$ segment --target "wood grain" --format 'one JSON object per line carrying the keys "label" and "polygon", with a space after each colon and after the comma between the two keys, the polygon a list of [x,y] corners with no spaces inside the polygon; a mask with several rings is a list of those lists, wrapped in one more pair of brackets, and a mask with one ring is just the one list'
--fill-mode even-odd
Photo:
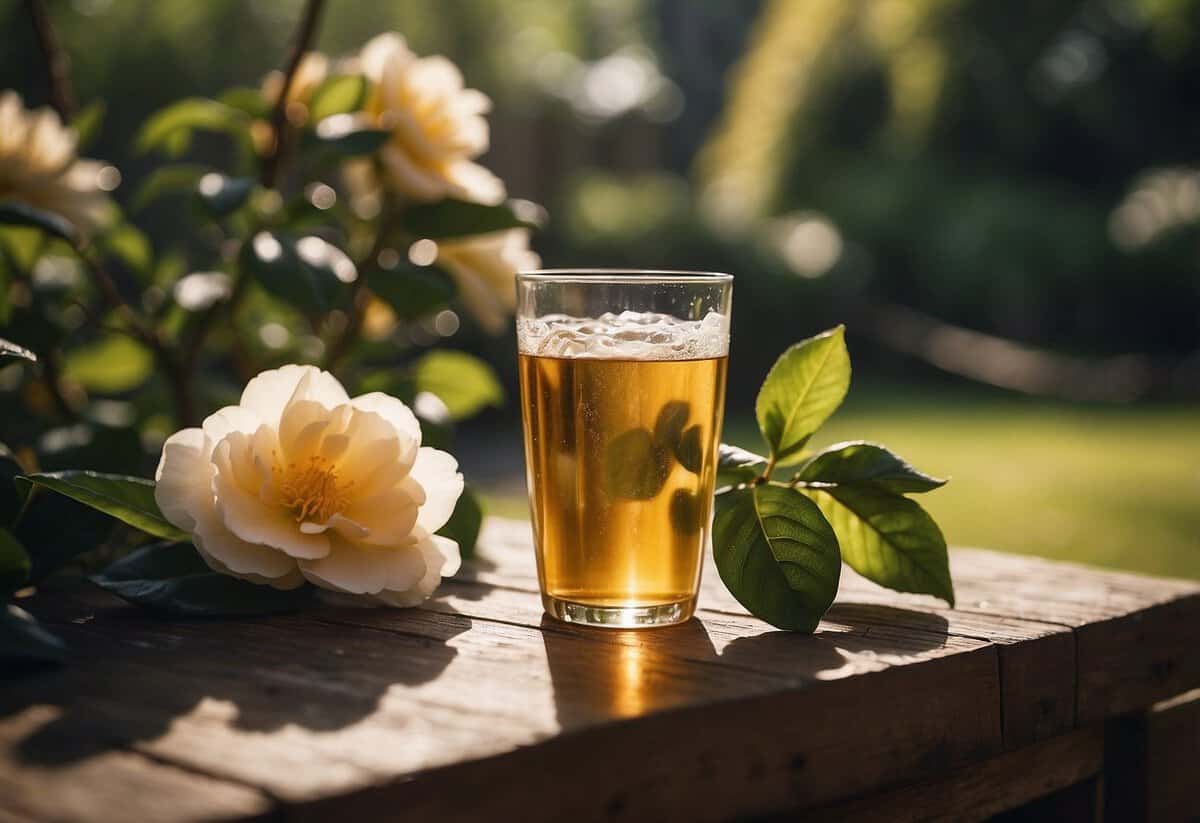
{"label": "wood grain", "polygon": [[261,791],[210,779],[124,750],[103,751],[85,759],[66,758],[35,764],[20,763],[14,752],[20,741],[59,719],[63,710],[45,705],[31,708],[0,723],[0,820],[78,820],[99,821],[134,820],[147,822],[264,818],[272,803]]}
{"label": "wood grain", "polygon": [[[128,796],[138,819],[252,816],[267,813],[310,820],[352,814],[447,819],[515,816],[525,819],[723,818],[822,806],[880,792],[936,797],[936,781],[961,780],[964,792],[975,785],[969,767],[1004,769],[1010,755],[1059,751],[1061,762],[1010,790],[1014,798],[1075,776],[1066,754],[1088,737],[1070,729],[1198,683],[1200,644],[1183,649],[1199,586],[972,551],[957,552],[953,560],[962,608],[951,610],[931,598],[891,594],[847,572],[838,601],[812,637],[777,632],[746,613],[709,573],[697,621],[653,632],[597,630],[549,621],[541,611],[527,524],[491,520],[486,524],[481,558],[422,608],[407,611],[329,608],[259,620],[195,621],[158,619],[91,588],[38,595],[28,607],[63,635],[72,649],[71,664],[0,684],[0,818],[83,820]],[[179,797],[177,807],[162,807],[162,796]]]}
{"label": "wood grain", "polygon": [[1104,738],[1099,729],[1082,729],[993,758],[981,764],[895,790],[860,798],[850,802],[814,811],[812,817],[832,823],[839,821],[902,823],[909,821],[979,821],[1025,805],[1034,800],[1086,781],[1098,774],[1103,766]]}
{"label": "wood grain", "polygon": [[1151,710],[1147,719],[1147,763],[1148,819],[1156,821],[1192,821],[1200,819],[1200,792],[1197,785],[1197,767],[1200,762],[1200,688],[1157,705]]}
{"label": "wood grain", "polygon": [[[908,638],[932,633],[944,637],[979,640],[997,645],[1003,693],[1003,736],[1005,748],[1018,748],[1075,728],[1076,680],[1075,639],[1071,628],[1055,622],[1045,622],[986,611],[950,609],[932,597],[899,594],[872,584],[845,567],[837,601],[827,616],[822,629],[846,619],[854,622],[874,638],[901,630]],[[476,572],[476,580],[519,592],[537,592],[537,581],[527,525],[511,521],[490,521],[487,528],[487,565]],[[706,624],[717,617],[742,616],[747,630],[759,623],[725,590],[714,567],[708,562],[702,578],[700,614]]]}

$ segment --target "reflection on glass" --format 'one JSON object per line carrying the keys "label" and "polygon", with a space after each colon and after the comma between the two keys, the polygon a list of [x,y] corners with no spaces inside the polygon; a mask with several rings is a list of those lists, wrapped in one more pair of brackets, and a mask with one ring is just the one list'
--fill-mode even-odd
{"label": "reflection on glass", "polygon": [[707,542],[729,345],[728,317],[732,278],[728,275],[660,272],[528,272],[518,276],[518,330],[519,368],[530,501],[543,602],[547,613],[566,621],[617,627],[667,625],[686,621],[694,611],[702,554]]}
{"label": "reflection on glass", "polygon": [[529,468],[545,589],[552,597],[596,607],[669,605],[695,597],[705,528],[710,514],[716,440],[719,428],[726,361],[724,357],[676,361],[642,361],[520,356],[520,371],[529,430]]}

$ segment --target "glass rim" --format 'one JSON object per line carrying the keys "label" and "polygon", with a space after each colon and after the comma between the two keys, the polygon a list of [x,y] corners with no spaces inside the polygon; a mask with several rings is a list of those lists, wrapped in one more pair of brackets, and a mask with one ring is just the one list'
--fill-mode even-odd
{"label": "glass rim", "polygon": [[636,284],[722,284],[733,282],[734,275],[720,272],[660,269],[612,268],[552,268],[517,272],[517,280],[531,282],[581,283],[617,284],[621,285]]}

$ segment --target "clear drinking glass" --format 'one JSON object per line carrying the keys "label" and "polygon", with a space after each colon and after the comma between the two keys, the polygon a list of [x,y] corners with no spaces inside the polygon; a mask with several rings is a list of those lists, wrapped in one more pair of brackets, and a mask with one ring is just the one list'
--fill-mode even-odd
{"label": "clear drinking glass", "polygon": [[703,553],[708,544],[717,455],[724,404],[732,282],[729,274],[630,270],[546,270],[519,274],[517,315],[520,381],[529,492],[542,600],[548,614],[565,621],[616,627],[667,625],[686,621],[694,612]]}

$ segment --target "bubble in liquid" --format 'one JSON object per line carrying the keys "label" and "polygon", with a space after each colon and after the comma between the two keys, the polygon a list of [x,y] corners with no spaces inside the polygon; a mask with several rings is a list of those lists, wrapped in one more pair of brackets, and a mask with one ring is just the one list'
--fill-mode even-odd
{"label": "bubble in liquid", "polygon": [[678,360],[717,357],[727,355],[729,334],[727,317],[711,311],[702,320],[683,320],[667,314],[627,311],[617,314],[605,313],[596,318],[580,318],[555,313],[535,319],[519,319],[517,325],[519,350],[526,354],[567,358],[658,360]]}

